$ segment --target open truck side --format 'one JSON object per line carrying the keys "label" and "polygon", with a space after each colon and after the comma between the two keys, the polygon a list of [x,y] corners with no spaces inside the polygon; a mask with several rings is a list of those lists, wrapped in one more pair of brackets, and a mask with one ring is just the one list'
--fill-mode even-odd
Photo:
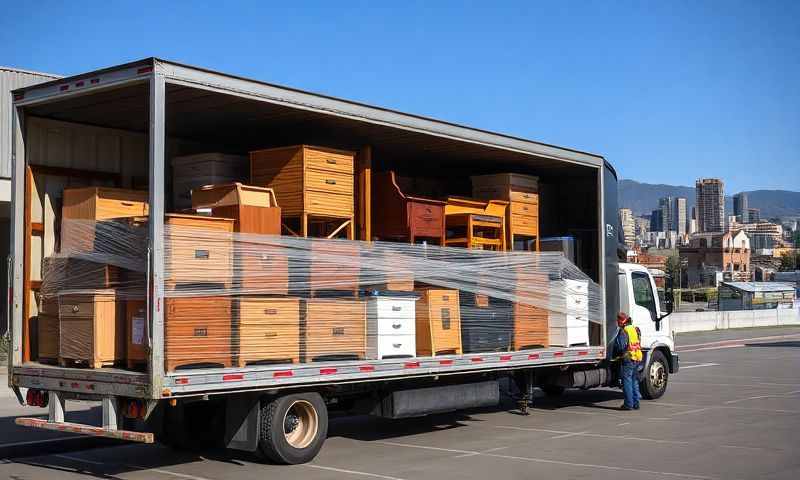
{"label": "open truck side", "polygon": [[[519,386],[522,407],[526,407],[536,386],[551,392],[614,385],[617,379],[606,347],[616,333],[615,313],[627,310],[642,330],[647,354],[643,379],[644,395],[654,398],[663,394],[669,373],[678,369],[668,325],[655,297],[647,301],[642,276],[647,276],[654,294],[656,287],[646,270],[617,263],[616,173],[600,156],[511,137],[151,58],[13,91],[13,210],[9,382],[22,404],[25,388],[28,402],[49,408],[49,418],[18,418],[21,425],[148,442],[159,440],[183,447],[203,437],[228,447],[260,452],[276,462],[299,463],[313,459],[325,440],[328,409],[402,418],[499,403],[499,381],[509,378]],[[164,215],[168,208],[168,156],[227,144],[245,152],[261,146],[263,136],[280,137],[280,142],[327,144],[359,152],[357,178],[368,185],[371,169],[387,165],[400,170],[416,168],[403,160],[409,158],[454,176],[504,169],[535,173],[541,177],[541,195],[560,207],[541,214],[543,235],[571,234],[580,239],[578,266],[602,292],[587,345],[397,359],[357,360],[166,371],[164,354],[165,286]],[[147,370],[143,372],[112,368],[84,369],[40,364],[33,357],[29,319],[35,315],[36,265],[53,242],[45,233],[57,210],[48,190],[66,178],[108,182],[119,186],[147,185],[149,209],[147,260]],[[66,423],[65,401],[102,401],[104,422],[100,427]],[[358,239],[371,240],[369,212],[357,219]],[[80,145],[91,145],[92,155],[73,155]]]}

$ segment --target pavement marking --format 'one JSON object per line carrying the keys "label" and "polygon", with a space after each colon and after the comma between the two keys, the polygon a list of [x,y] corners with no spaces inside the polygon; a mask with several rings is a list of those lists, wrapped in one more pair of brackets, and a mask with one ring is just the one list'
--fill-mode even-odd
{"label": "pavement marking", "polygon": [[745,347],[745,344],[731,344],[727,345],[713,346],[697,348],[686,350],[678,350],[678,353],[684,353],[704,351],[724,349]]}
{"label": "pavement marking", "polygon": [[553,439],[561,439],[576,436],[584,435],[590,433],[587,431],[584,431],[580,432],[571,432],[565,433],[561,435],[550,437],[551,441]]}
{"label": "pavement marking", "polygon": [[344,469],[313,464],[301,464],[302,467],[318,469],[354,475],[367,476],[367,477],[378,478],[388,480],[405,480],[400,478],[366,472]]}
{"label": "pavement marking", "polygon": [[749,397],[740,399],[725,401],[724,404],[730,404],[748,401],[767,398],[776,398],[787,397],[795,394],[800,393],[800,390],[795,390],[780,394],[772,394],[756,396]]}
{"label": "pavement marking", "polygon": [[502,446],[504,447],[498,447],[486,450],[480,452],[476,452],[464,454],[462,454],[452,457],[453,459],[464,458],[493,452],[506,449],[510,447],[507,446]]}
{"label": "pavement marking", "polygon": [[699,408],[695,409],[686,411],[678,412],[670,414],[670,416],[686,415],[687,414],[697,413],[713,409],[716,407],[711,406],[713,407],[709,407]]}
{"label": "pavement marking", "polygon": [[623,435],[619,435],[603,434],[587,432],[571,432],[536,428],[532,427],[500,426],[494,426],[493,428],[514,430],[539,432],[548,433],[558,433],[563,434],[558,437],[552,437],[550,438],[562,438],[570,436],[583,436],[595,438],[599,438],[621,440],[627,440],[641,442],[646,442],[667,444],[680,445],[692,445],[692,442],[684,441],[676,441],[660,439],[646,438]]}
{"label": "pavement marking", "polygon": [[670,383],[682,385],[680,384],[684,384],[704,385],[719,386],[727,386],[743,388],[762,388],[765,386],[778,386],[795,387],[800,386],[800,384],[794,383],[783,383],[761,382],[757,382],[753,384],[744,384],[722,383],[699,382],[697,381],[673,381]]}
{"label": "pavement marking", "polygon": [[73,435],[71,436],[61,437],[53,439],[48,439],[28,441],[11,443],[4,443],[0,444],[0,448],[7,447],[12,447],[29,445],[33,445],[51,442],[60,442],[66,440],[81,438],[89,438],[84,435]]}
{"label": "pavement marking", "polygon": [[[769,409],[753,407],[741,407],[721,405],[712,405],[711,407],[723,409],[733,409],[751,411],[773,413],[800,414],[800,410]],[[650,405],[657,405],[681,407],[699,407],[699,405],[677,403],[657,402]]]}
{"label": "pavement marking", "polygon": [[772,340],[789,338],[800,337],[800,333],[793,333],[795,334],[779,335],[759,337],[755,337],[740,339],[732,339],[701,343],[684,345],[681,345],[677,348],[684,347],[698,347],[714,345],[719,345],[727,343],[736,342],[747,342],[763,340]]}
{"label": "pavement marking", "polygon": [[616,425],[618,426],[625,426],[630,424],[632,422],[624,422],[622,423]]}
{"label": "pavement marking", "polygon": [[516,456],[492,453],[484,453],[476,451],[469,451],[402,443],[396,442],[378,441],[377,443],[399,447],[423,449],[437,451],[444,451],[458,453],[469,453],[496,458],[512,460],[568,466],[593,469],[601,469],[615,471],[621,471],[660,476],[664,476],[702,480],[712,480],[714,477],[703,476],[699,475],[657,471],[626,467],[598,464],[578,463],[556,460],[533,457],[528,457]]}
{"label": "pavement marking", "polygon": [[681,370],[691,369],[696,368],[700,368],[712,366],[718,366],[721,364],[715,363],[701,363],[703,364],[699,364],[686,366],[681,367]]}
{"label": "pavement marking", "polygon": [[64,459],[77,462],[95,465],[105,466],[107,464],[103,462],[94,461],[78,457],[67,455],[62,454],[57,454],[52,456]]}
{"label": "pavement marking", "polygon": [[[122,464],[126,467],[144,471],[154,472],[190,480],[211,480],[213,479],[166,470],[153,467],[148,467],[130,464]],[[60,458],[91,465],[102,466],[106,466],[119,465],[116,463],[109,463],[91,460],[75,456],[58,454],[53,456]],[[383,478],[394,480],[403,480],[401,479],[391,479],[391,477],[385,477]]]}

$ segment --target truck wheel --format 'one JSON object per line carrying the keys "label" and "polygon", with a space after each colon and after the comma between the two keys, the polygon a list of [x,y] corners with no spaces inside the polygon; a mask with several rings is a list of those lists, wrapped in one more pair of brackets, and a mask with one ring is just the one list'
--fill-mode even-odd
{"label": "truck wheel", "polygon": [[556,385],[544,385],[540,387],[546,395],[550,397],[555,397],[560,396],[565,392],[565,387]]}
{"label": "truck wheel", "polygon": [[321,396],[314,392],[287,395],[275,398],[262,400],[259,450],[267,458],[277,463],[286,464],[299,464],[311,461],[319,452],[327,436],[328,422],[327,408]]}
{"label": "truck wheel", "polygon": [[653,352],[651,360],[644,373],[644,377],[640,384],[640,390],[643,398],[651,400],[660,398],[665,393],[668,383],[669,371],[666,359],[661,351],[657,350]]}

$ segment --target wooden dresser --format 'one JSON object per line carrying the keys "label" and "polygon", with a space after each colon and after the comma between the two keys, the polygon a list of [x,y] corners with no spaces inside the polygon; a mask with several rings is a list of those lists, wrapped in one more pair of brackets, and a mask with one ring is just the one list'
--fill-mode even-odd
{"label": "wooden dresser", "polygon": [[488,200],[495,199],[510,201],[507,217],[507,241],[510,250],[530,250],[539,251],[539,210],[538,177],[511,173],[476,176],[471,177],[474,197]]}
{"label": "wooden dresser", "polygon": [[457,197],[448,197],[445,208],[445,224],[446,234],[445,245],[451,246],[492,250],[506,250],[506,215],[508,202],[501,200],[482,200]]}
{"label": "wooden dresser", "polygon": [[234,183],[205,186],[192,191],[192,205],[194,209],[209,208],[213,216],[234,219],[234,232],[246,234],[236,238],[234,244],[234,280],[242,289],[244,294],[262,294],[285,295],[288,291],[288,261],[286,256],[279,253],[280,249],[267,238],[260,238],[255,235],[281,235],[281,212],[272,189]]}
{"label": "wooden dresser", "polygon": [[458,290],[442,289],[416,290],[420,297],[415,306],[417,356],[432,356],[446,354],[462,354],[460,309],[459,300],[459,294]]}
{"label": "wooden dresser", "polygon": [[413,243],[423,239],[444,246],[445,234],[444,211],[445,202],[405,195],[401,190],[397,183],[395,172],[388,172],[374,173],[372,177],[372,198],[374,204],[381,207],[372,220],[372,232],[374,237],[379,240],[401,241]]}
{"label": "wooden dresser", "polygon": [[513,329],[513,346],[514,350],[521,350],[535,348],[545,347],[549,346],[549,312],[545,309],[534,306],[518,303],[514,303],[513,308],[513,316],[514,320]]}
{"label": "wooden dresser", "polygon": [[89,222],[70,222],[70,220],[98,221],[122,218],[147,216],[149,212],[148,207],[148,192],[144,191],[105,187],[84,187],[86,188],[66,189],[63,192],[61,246],[62,252],[79,252],[95,250],[95,233]]}
{"label": "wooden dresser", "polygon": [[165,302],[165,371],[174,371],[177,367],[192,366],[221,366],[230,367],[232,363],[232,310],[230,297],[218,296],[168,297]]}
{"label": "wooden dresser", "polygon": [[565,279],[551,282],[552,296],[563,301],[562,305],[564,313],[554,311],[549,314],[549,338],[551,345],[563,347],[589,345],[589,322],[588,318],[589,304],[588,281]]}
{"label": "wooden dresser", "polygon": [[281,207],[284,225],[289,233],[301,236],[319,236],[332,238],[345,231],[348,239],[354,239],[354,152],[301,145],[255,151],[250,153],[251,182],[256,185],[272,188]]}
{"label": "wooden dresser", "polygon": [[364,300],[348,298],[310,298],[304,300],[301,310],[301,350],[303,361],[307,362],[340,359],[364,359],[366,355],[366,309]]}
{"label": "wooden dresser", "polygon": [[41,303],[37,319],[38,361],[41,363],[46,363],[53,364],[57,363],[59,355],[59,337],[60,333],[59,320],[59,306],[58,299],[54,297],[45,299]]}
{"label": "wooden dresser", "polygon": [[233,277],[232,261],[233,257],[233,241],[234,219],[175,214],[166,214],[165,219],[165,243],[164,247],[165,283],[170,289],[181,284],[211,283],[231,285]]}
{"label": "wooden dresser", "polygon": [[125,310],[126,336],[126,364],[128,369],[146,369],[148,358],[148,336],[146,302],[145,300],[127,300]]}
{"label": "wooden dresser", "polygon": [[242,296],[234,301],[235,334],[235,364],[241,367],[248,364],[289,362],[296,363],[300,361],[300,299],[285,297]]}
{"label": "wooden dresser", "polygon": [[356,295],[359,289],[360,273],[360,264],[359,257],[360,245],[349,241],[318,239],[314,239],[309,246],[311,258],[290,262],[290,284],[293,290],[300,296],[315,296],[329,292],[346,292],[352,295]]}
{"label": "wooden dresser", "polygon": [[123,360],[125,344],[122,303],[117,301],[116,292],[112,289],[90,292],[64,290],[59,295],[59,318],[60,328],[59,351],[59,363],[63,366],[86,366],[93,368],[112,365]]}
{"label": "wooden dresser", "polygon": [[372,359],[397,358],[406,358],[416,356],[415,319],[415,310],[416,296],[381,296],[369,296],[366,301],[367,305],[367,358]]}

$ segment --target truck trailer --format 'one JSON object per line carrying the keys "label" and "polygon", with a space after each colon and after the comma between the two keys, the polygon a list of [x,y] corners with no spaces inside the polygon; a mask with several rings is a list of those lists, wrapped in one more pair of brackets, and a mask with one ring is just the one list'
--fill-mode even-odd
{"label": "truck trailer", "polygon": [[[662,308],[653,278],[646,268],[618,260],[617,172],[602,156],[230,75],[155,58],[150,58],[14,90],[12,94],[12,250],[9,260],[10,335],[9,386],[22,404],[48,408],[48,419],[18,418],[20,425],[149,443],[156,441],[187,448],[202,440],[229,448],[257,452],[272,461],[289,464],[308,462],[320,451],[327,434],[328,411],[404,418],[500,404],[501,382],[515,384],[521,410],[527,410],[536,387],[553,396],[567,388],[617,387],[619,377],[611,353],[618,312],[627,312],[641,332],[644,355],[640,376],[643,397],[659,398],[679,366],[668,318],[671,307],[669,288]],[[387,276],[406,274],[431,287],[460,291],[463,311],[494,305],[501,309],[525,303],[571,322],[569,289],[585,289],[586,340],[504,348],[481,347],[483,338],[461,339],[465,347],[437,353],[400,355],[375,355],[367,327],[364,351],[354,357],[321,356],[302,361],[248,363],[228,352],[220,365],[184,368],[170,360],[170,317],[176,298],[231,297],[234,307],[249,293],[231,268],[213,259],[215,241],[231,242],[232,264],[249,248],[264,262],[285,251],[295,283],[306,285],[311,262],[332,264],[321,281],[332,288],[352,257],[358,259],[362,284],[358,296],[379,306],[384,291],[376,287]],[[353,181],[355,190],[353,214],[326,237],[346,233],[346,240],[308,239],[305,235],[264,237],[225,232],[207,237],[194,231],[180,239],[213,245],[195,248],[187,259],[175,257],[182,189],[173,177],[180,158],[210,151],[239,155],[288,145],[325,145],[331,152],[354,151]],[[469,177],[507,172],[538,177],[539,235],[572,238],[572,259],[525,245],[526,252],[486,252],[441,245],[385,242],[373,235],[372,226],[389,212],[369,197],[372,177],[391,170],[407,176],[423,175],[446,180],[450,189],[468,191]],[[50,272],[88,239],[91,245],[82,260],[97,261],[98,244],[125,250],[102,253],[130,271],[124,280],[137,287],[141,315],[128,324],[128,353],[132,334],[141,356],[125,366],[96,356],[97,365],[75,364],[55,345],[57,362],[46,362],[39,318],[46,316]],[[61,214],[75,203],[63,192],[79,188],[137,190],[146,209],[122,224],[68,222]],[[67,422],[64,406],[67,401],[102,402],[103,424],[93,426]],[[56,295],[56,332],[64,343],[68,323],[86,304],[67,304]],[[80,275],[65,269],[57,287],[80,289]],[[193,278],[192,288],[179,289],[174,278],[179,275]],[[210,338],[212,327],[195,328],[185,335]],[[326,297],[308,286],[305,302]],[[413,289],[396,298],[421,302]],[[291,232],[307,229],[305,213],[299,226],[283,226]],[[339,312],[322,310],[332,323]],[[332,335],[344,338],[343,328],[333,327]],[[242,340],[228,329],[228,343]],[[336,160],[327,159],[329,171],[337,171]],[[495,313],[479,326],[494,325]],[[310,339],[300,341],[307,356]],[[338,188],[338,177],[324,181]]]}

